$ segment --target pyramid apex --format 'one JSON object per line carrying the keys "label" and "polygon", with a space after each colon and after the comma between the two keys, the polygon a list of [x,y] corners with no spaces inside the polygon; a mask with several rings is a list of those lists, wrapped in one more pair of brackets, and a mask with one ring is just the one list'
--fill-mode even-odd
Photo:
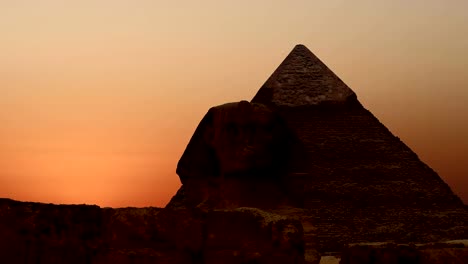
{"label": "pyramid apex", "polygon": [[293,48],[296,49],[305,49],[310,50],[303,44],[295,44],[297,45]]}
{"label": "pyramid apex", "polygon": [[355,96],[354,92],[303,44],[297,44],[260,89],[252,101],[258,103],[271,104],[279,106],[287,106],[291,107],[298,106],[319,105],[325,103],[344,103]]}

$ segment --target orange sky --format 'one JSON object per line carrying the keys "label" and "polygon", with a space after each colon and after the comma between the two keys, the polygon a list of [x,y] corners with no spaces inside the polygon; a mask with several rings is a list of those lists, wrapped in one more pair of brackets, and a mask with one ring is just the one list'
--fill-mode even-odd
{"label": "orange sky", "polygon": [[297,42],[305,44],[356,92],[361,103],[370,110],[397,136],[405,142],[452,187],[455,192],[468,202],[468,14],[468,1],[463,0],[327,1],[171,1],[129,0],[37,1],[0,1],[0,186],[0,197],[43,202],[97,204],[101,206],[164,206],[179,187],[179,180],[175,173],[176,164],[196,126],[210,106],[243,99],[249,100]]}

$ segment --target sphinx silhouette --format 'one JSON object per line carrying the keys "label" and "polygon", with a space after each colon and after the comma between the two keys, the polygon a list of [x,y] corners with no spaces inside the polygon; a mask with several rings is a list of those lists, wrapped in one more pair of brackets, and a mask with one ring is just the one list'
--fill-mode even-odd
{"label": "sphinx silhouette", "polygon": [[288,165],[291,151],[296,142],[293,134],[289,130],[279,114],[265,105],[240,101],[242,102],[229,103],[211,108],[203,118],[198,126],[177,166],[177,172],[183,184],[182,190],[175,196],[168,206],[176,202],[180,204],[186,202],[185,206],[206,206],[210,208],[232,208],[244,206],[263,208],[273,208],[288,202],[288,191],[285,184],[286,169]]}

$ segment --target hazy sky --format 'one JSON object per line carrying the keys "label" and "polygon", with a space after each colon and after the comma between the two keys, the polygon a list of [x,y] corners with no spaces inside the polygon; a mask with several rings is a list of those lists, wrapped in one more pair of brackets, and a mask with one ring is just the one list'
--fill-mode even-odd
{"label": "hazy sky", "polygon": [[468,0],[440,0],[290,1],[187,1],[127,0],[35,1],[0,1],[0,197],[42,202],[65,203],[87,203],[105,206],[164,206],[179,187],[179,180],[175,173],[176,164],[197,125],[209,107],[231,101],[250,100],[268,77],[297,43],[304,44],[321,59],[356,92],[361,103],[408,145],[451,186],[455,192],[468,203]]}

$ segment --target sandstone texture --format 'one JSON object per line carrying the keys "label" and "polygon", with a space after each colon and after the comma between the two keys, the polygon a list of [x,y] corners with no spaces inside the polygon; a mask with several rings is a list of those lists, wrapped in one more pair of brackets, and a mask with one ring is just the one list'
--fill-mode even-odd
{"label": "sandstone texture", "polygon": [[343,252],[340,264],[368,264],[375,263],[396,264],[403,263],[426,264],[437,264],[441,263],[450,264],[461,264],[468,263],[468,244],[466,240],[451,241],[435,243],[421,244],[406,244],[384,243],[366,243],[349,245]]}
{"label": "sandstone texture", "polygon": [[237,208],[233,210],[215,210],[205,211],[197,209],[125,208],[115,209],[84,205],[60,205],[20,202],[0,198],[0,263],[170,263],[304,263],[304,246],[302,225],[299,220],[266,212],[255,208]]}

